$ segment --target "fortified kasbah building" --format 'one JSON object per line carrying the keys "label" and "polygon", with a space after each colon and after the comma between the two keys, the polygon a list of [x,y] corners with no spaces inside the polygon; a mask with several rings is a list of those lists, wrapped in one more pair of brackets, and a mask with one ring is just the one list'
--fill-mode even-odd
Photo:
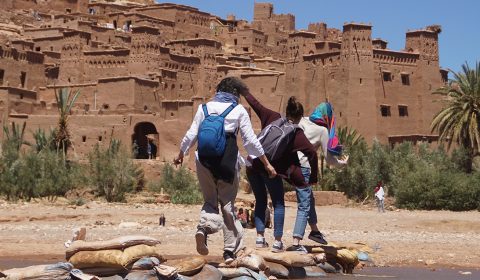
{"label": "fortified kasbah building", "polygon": [[[345,23],[342,30],[329,28],[326,23],[311,23],[306,30],[296,30],[294,14],[274,14],[273,4],[255,2],[253,22],[249,22],[230,16],[224,19],[188,6],[165,3],[155,4],[153,0],[133,1],[45,0],[0,0],[0,125],[26,122],[27,140],[32,140],[32,133],[39,128],[48,131],[57,125],[57,107],[54,92],[64,87],[81,90],[69,123],[76,157],[83,159],[96,143],[108,144],[111,138],[119,139],[130,148],[135,140],[139,147],[139,158],[147,158],[147,137],[155,141],[157,158],[170,160],[177,154],[179,142],[189,126],[198,106],[213,96],[216,84],[225,76],[234,75],[241,77],[260,100],[268,107],[283,112],[289,96],[295,95],[302,101],[308,115],[319,102],[327,100],[333,103],[339,126],[355,127],[371,144],[375,138],[384,143],[392,144],[403,141],[437,141],[437,136],[430,133],[430,121],[441,105],[430,92],[447,82],[447,72],[439,67],[438,45],[439,25],[406,32],[405,48],[400,51],[389,50],[385,40],[372,38],[372,26],[364,23]],[[254,126],[259,130],[259,120],[253,115]]]}

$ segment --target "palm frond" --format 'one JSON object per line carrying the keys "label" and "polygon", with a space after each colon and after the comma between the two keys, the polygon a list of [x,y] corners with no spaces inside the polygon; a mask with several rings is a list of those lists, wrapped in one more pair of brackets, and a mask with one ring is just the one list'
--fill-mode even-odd
{"label": "palm frond", "polygon": [[480,150],[480,70],[480,63],[476,62],[475,68],[471,68],[466,62],[459,73],[449,70],[453,75],[453,77],[448,84],[434,91],[433,94],[441,94],[447,97],[445,101],[446,105],[443,109],[434,116],[431,123],[431,131],[438,131],[440,140],[447,141],[449,147],[455,142],[467,149],[472,157]]}

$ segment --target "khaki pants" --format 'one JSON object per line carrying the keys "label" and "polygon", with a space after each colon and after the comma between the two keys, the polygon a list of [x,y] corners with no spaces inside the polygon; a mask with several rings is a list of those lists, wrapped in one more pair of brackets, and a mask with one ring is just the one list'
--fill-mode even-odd
{"label": "khaki pants", "polygon": [[[234,204],[236,197],[239,184],[238,172],[236,175],[232,184],[227,183],[222,180],[216,180],[208,169],[206,168],[196,158],[196,163],[197,175],[202,193],[204,198],[204,204],[201,211],[200,217],[200,221],[197,227],[205,229],[207,233],[214,233],[223,229],[224,241],[224,249],[236,253],[243,248],[243,228],[239,220],[237,220],[234,210]],[[220,203],[223,220],[219,213],[218,203]]]}

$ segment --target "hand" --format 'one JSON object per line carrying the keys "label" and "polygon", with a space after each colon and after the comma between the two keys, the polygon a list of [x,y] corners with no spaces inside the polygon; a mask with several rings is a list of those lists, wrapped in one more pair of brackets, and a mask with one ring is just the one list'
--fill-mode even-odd
{"label": "hand", "polygon": [[180,164],[181,165],[183,164],[184,154],[182,151],[180,151],[177,157],[177,158],[174,159],[173,163],[176,165]]}
{"label": "hand", "polygon": [[349,157],[349,155],[342,155],[340,159],[338,160],[343,164],[347,164]]}
{"label": "hand", "polygon": [[265,168],[269,176],[269,178],[273,178],[277,176],[277,173],[273,166],[270,164],[268,164]]}

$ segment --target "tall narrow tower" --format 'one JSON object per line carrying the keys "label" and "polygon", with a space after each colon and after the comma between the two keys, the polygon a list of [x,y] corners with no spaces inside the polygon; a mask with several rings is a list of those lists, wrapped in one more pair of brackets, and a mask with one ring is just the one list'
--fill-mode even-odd
{"label": "tall narrow tower", "polygon": [[371,25],[367,24],[353,23],[346,23],[343,28],[341,55],[340,86],[339,95],[332,95],[331,102],[338,108],[334,108],[337,115],[339,116],[340,124],[355,127],[367,140],[371,140],[376,133],[376,122],[377,116],[375,90],[375,77],[373,61],[373,52],[371,36]]}

